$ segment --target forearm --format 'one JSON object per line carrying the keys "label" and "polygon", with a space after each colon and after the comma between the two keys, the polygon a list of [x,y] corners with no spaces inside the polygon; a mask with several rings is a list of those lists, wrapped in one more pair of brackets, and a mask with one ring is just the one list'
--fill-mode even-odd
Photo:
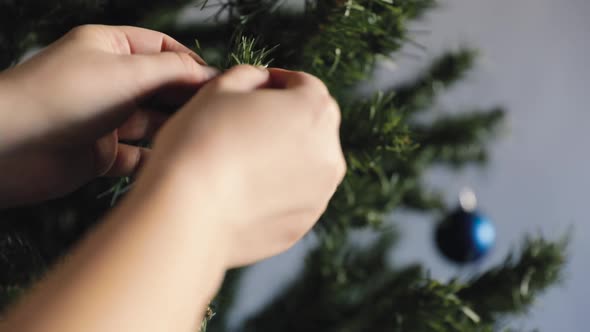
{"label": "forearm", "polygon": [[49,274],[48,278],[8,315],[0,331],[33,332],[125,331],[129,332],[176,331],[197,332],[207,304],[221,283],[224,271],[224,248],[211,225],[208,213],[204,209],[198,216],[185,213],[184,204],[197,204],[200,198],[179,196],[178,192],[173,193],[171,183],[179,180],[158,178],[153,173],[148,182],[140,182],[137,188],[105,222],[92,233],[57,270]]}

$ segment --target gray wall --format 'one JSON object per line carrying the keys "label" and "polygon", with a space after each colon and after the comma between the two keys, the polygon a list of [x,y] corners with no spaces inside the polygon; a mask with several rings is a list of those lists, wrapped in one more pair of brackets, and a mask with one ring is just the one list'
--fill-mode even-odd
{"label": "gray wall", "polygon": [[[492,105],[499,101],[509,109],[510,128],[506,136],[495,145],[493,160],[488,169],[454,176],[441,171],[434,171],[430,179],[453,193],[462,185],[469,184],[476,188],[483,208],[496,222],[499,233],[498,247],[491,260],[496,261],[526,233],[540,232],[548,236],[558,237],[573,226],[573,240],[571,246],[571,259],[565,284],[544,296],[532,312],[525,326],[541,328],[545,331],[587,331],[586,314],[590,304],[588,278],[587,255],[590,251],[588,213],[590,181],[590,105],[590,64],[590,42],[587,35],[590,30],[590,2],[586,0],[487,0],[445,1],[445,7],[429,17],[422,25],[432,28],[432,35],[418,39],[428,45],[428,53],[466,42],[481,49],[485,56],[479,68],[463,85],[441,99],[442,109],[454,109],[473,105]],[[431,266],[435,275],[447,276],[454,271],[440,262],[431,247],[413,245],[428,241],[430,225],[425,222],[405,220],[405,244],[402,251],[395,254],[410,260],[420,260]]]}
{"label": "gray wall", "polygon": [[[441,3],[441,7],[415,26],[415,39],[427,47],[426,51],[409,47],[391,63],[385,65],[380,69],[375,85],[386,84],[406,77],[442,50],[467,44],[481,49],[484,56],[477,71],[470,75],[464,84],[451,91],[440,100],[440,111],[450,111],[478,106],[505,105],[509,110],[509,127],[506,133],[493,147],[493,161],[486,170],[468,170],[459,174],[450,174],[444,170],[435,170],[429,177],[430,182],[440,186],[454,196],[463,185],[471,185],[478,194],[481,206],[496,223],[499,238],[496,250],[483,267],[471,267],[460,270],[445,264],[432,247],[432,220],[424,220],[420,216],[396,215],[403,228],[402,247],[392,253],[397,260],[422,262],[431,269],[435,277],[446,278],[455,274],[466,275],[497,261],[527,233],[542,233],[550,237],[558,237],[574,226],[570,263],[565,284],[543,296],[524,322],[514,321],[520,327],[538,327],[545,331],[586,331],[589,296],[587,256],[590,251],[590,224],[588,218],[590,179],[590,110],[588,106],[590,93],[590,43],[587,35],[590,30],[590,0],[448,0]],[[249,274],[236,312],[235,321],[258,308],[277,289],[292,278],[293,272],[301,267],[301,259],[305,243],[284,255],[261,264]],[[419,33],[425,29],[430,30],[428,34]]]}

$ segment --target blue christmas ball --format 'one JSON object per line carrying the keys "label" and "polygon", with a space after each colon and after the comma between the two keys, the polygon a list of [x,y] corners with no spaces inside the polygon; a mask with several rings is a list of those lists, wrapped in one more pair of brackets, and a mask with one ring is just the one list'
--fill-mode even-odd
{"label": "blue christmas ball", "polygon": [[438,226],[435,234],[435,238],[437,246],[440,251],[445,257],[454,262],[460,264],[472,263],[478,261],[491,251],[494,245],[496,236],[495,228],[489,219],[476,211],[470,211],[460,207],[445,218]]}

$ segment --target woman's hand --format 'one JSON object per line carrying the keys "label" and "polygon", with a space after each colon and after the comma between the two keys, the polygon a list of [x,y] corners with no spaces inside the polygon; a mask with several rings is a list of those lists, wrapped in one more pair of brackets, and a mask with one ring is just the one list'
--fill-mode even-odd
{"label": "woman's hand", "polygon": [[174,331],[196,331],[200,325],[206,306],[219,288],[226,269],[254,262],[284,251],[305,234],[318,219],[345,173],[345,165],[339,141],[340,110],[321,81],[307,74],[276,69],[264,70],[239,65],[207,85],[163,126],[157,135],[151,157],[139,174],[135,187],[96,229],[87,236],[58,268],[0,320],[0,330],[29,332],[108,331],[149,332]]}
{"label": "woman's hand", "polygon": [[299,240],[318,220],[343,177],[346,169],[339,138],[340,109],[320,79],[307,74],[276,69],[265,70],[249,66],[237,66],[208,84],[174,116],[169,120],[157,135],[151,162],[137,185],[139,191],[143,181],[155,181],[159,178],[175,178],[170,191],[176,195],[170,208],[190,217],[198,215],[211,222],[209,228],[217,228],[219,247],[228,246],[227,267],[245,265],[282,252]]}
{"label": "woman's hand", "polygon": [[2,120],[0,127],[0,183],[0,206],[20,204],[53,198],[72,191],[93,178],[103,175],[119,176],[132,174],[149,154],[148,150],[120,143],[119,139],[136,140],[150,137],[167,118],[160,107],[178,107],[194,94],[201,85],[216,75],[216,71],[206,65],[198,55],[162,33],[134,27],[83,26],[75,29],[25,63],[0,74],[0,113]]}

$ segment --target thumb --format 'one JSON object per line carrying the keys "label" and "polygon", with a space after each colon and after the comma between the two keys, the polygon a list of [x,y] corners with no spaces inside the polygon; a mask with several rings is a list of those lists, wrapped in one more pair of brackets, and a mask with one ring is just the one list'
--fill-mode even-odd
{"label": "thumb", "polygon": [[209,85],[204,88],[211,86],[215,89],[229,90],[236,92],[247,92],[267,87],[270,82],[270,73],[266,68],[247,65],[238,65],[229,69],[222,75],[218,77]]}
{"label": "thumb", "polygon": [[170,85],[192,85],[197,86],[205,83],[219,74],[219,70],[212,67],[201,65],[190,53],[176,52],[160,52],[162,53],[151,54],[131,55],[127,56],[130,61],[130,68],[141,93],[149,92]]}

